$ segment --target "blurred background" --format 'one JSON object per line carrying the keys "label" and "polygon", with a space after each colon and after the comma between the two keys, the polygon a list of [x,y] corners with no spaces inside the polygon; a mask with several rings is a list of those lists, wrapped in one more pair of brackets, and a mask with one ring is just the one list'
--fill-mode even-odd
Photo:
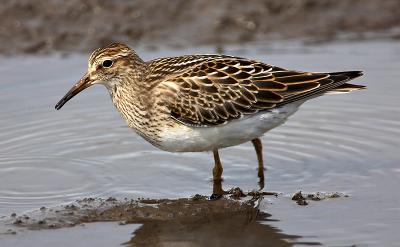
{"label": "blurred background", "polygon": [[400,39],[400,0],[341,0],[329,1],[307,0],[254,0],[245,2],[240,0],[185,0],[157,1],[137,0],[133,1],[123,0],[108,1],[94,0],[81,1],[77,0],[64,1],[60,0],[2,0],[0,6],[0,15],[2,19],[0,26],[0,52],[4,54],[38,53],[88,51],[116,40],[129,43],[135,46],[155,47],[161,44],[174,47],[207,45],[211,44],[222,45],[256,41],[267,42],[292,39],[308,42],[320,42],[336,40],[359,40],[383,38]]}

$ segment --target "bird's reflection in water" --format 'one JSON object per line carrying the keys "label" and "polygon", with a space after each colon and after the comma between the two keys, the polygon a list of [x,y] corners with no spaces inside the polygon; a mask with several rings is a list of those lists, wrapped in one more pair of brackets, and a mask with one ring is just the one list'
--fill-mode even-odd
{"label": "bird's reflection in water", "polygon": [[301,242],[299,236],[285,234],[275,227],[268,225],[270,214],[260,212],[254,207],[252,211],[242,212],[230,212],[214,214],[208,214],[202,217],[188,217],[171,220],[146,221],[139,229],[134,232],[134,237],[125,245],[132,246],[150,246],[159,247],[163,246],[185,247],[218,246],[222,247],[249,246],[255,247],[260,246],[292,246],[296,244],[307,245],[321,245],[316,242]]}
{"label": "bird's reflection in water", "polygon": [[[268,224],[274,220],[269,219],[271,215],[264,212],[260,212],[257,206],[261,204],[262,196],[256,204],[254,200],[250,200],[253,204],[246,206],[247,210],[242,210],[236,211],[226,207],[224,211],[216,210],[218,202],[209,201],[208,206],[214,205],[215,209],[209,208],[208,213],[198,215],[195,212],[192,217],[188,216],[176,218],[168,220],[154,220],[143,222],[142,226],[134,232],[134,236],[130,241],[126,243],[129,246],[152,246],[159,247],[163,246],[186,247],[217,246],[221,247],[250,246],[254,247],[261,246],[292,246],[296,244],[307,245],[321,245],[317,242],[300,242],[301,236],[284,234],[279,229]],[[213,181],[213,196],[225,194],[228,193],[222,189],[222,180]],[[264,188],[264,168],[260,166],[258,172],[260,191]],[[191,209],[196,210],[196,208],[193,204]]]}

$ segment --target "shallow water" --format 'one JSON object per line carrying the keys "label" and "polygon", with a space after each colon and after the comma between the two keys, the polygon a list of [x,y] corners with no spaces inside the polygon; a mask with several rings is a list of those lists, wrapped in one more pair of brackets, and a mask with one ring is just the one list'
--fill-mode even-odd
{"label": "shallow water", "polygon": [[[364,70],[366,75],[354,82],[368,86],[368,89],[350,94],[326,96],[308,102],[284,125],[267,133],[263,138],[266,165],[266,190],[282,192],[284,196],[265,199],[260,208],[271,215],[269,220],[260,223],[280,230],[284,234],[300,236],[302,242],[309,241],[331,246],[368,245],[396,246],[400,240],[397,232],[400,226],[400,199],[398,190],[400,186],[400,99],[399,93],[400,43],[382,42],[340,43],[310,47],[290,44],[272,45],[250,45],[239,47],[227,47],[225,53],[257,59],[283,67],[314,71]],[[20,213],[44,206],[57,205],[86,197],[124,197],[177,198],[211,193],[211,169],[213,165],[212,155],[208,153],[172,154],[155,149],[130,130],[113,107],[105,88],[98,86],[86,90],[65,105],[61,111],[54,111],[54,105],[86,70],[87,55],[63,57],[58,56],[1,58],[0,106],[0,216],[8,216],[13,212]],[[256,155],[250,143],[221,150],[221,157],[224,167],[224,188],[238,186],[246,190],[257,189]],[[289,195],[299,190],[308,192],[321,191],[338,191],[351,197],[312,202],[304,208],[291,201]],[[163,56],[193,53],[214,53],[210,46],[187,50],[137,51],[146,59]],[[44,232],[27,233],[23,232],[14,236],[0,235],[0,243],[23,246],[31,241],[10,242],[12,237],[41,242],[39,235],[53,234]],[[125,227],[119,234],[126,234]],[[132,236],[126,235],[125,242]]]}

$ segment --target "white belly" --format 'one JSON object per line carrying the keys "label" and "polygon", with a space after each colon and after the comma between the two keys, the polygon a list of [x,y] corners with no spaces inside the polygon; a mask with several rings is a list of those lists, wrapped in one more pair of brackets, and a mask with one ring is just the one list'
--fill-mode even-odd
{"label": "white belly", "polygon": [[161,135],[162,141],[160,146],[157,146],[165,151],[176,152],[190,152],[209,151],[216,149],[237,145],[259,137],[266,132],[282,124],[291,115],[296,112],[301,103],[292,103],[279,108],[274,109],[268,112],[263,112],[232,121],[223,125],[215,127],[192,127],[181,125],[177,125],[180,127],[170,128],[166,128]]}

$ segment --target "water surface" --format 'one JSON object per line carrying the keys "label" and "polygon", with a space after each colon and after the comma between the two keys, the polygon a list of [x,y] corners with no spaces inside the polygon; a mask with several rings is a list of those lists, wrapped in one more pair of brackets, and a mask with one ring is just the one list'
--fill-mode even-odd
{"label": "water surface", "polygon": [[[277,45],[253,45],[227,47],[224,53],[253,58],[282,67],[310,71],[364,70],[366,75],[354,82],[368,86],[368,90],[342,95],[325,96],[308,102],[284,125],[267,133],[263,138],[266,165],[266,190],[283,192],[281,197],[264,199],[261,209],[271,215],[268,221],[259,222],[284,234],[301,236],[301,241],[317,242],[331,246],[367,245],[376,246],[396,246],[400,239],[397,232],[400,226],[400,152],[400,100],[399,93],[400,44],[382,41],[361,43],[339,43],[312,47],[289,44]],[[178,198],[198,194],[211,194],[210,180],[213,162],[211,153],[174,154],[157,150],[134,133],[126,125],[112,105],[108,93],[100,86],[93,87],[78,95],[59,111],[54,111],[54,105],[85,71],[88,54],[63,57],[55,55],[47,57],[27,57],[1,58],[0,106],[0,217],[48,206],[57,205],[85,197]],[[221,150],[221,157],[224,167],[224,188],[238,186],[246,190],[257,189],[256,155],[250,143]],[[308,192],[321,191],[339,191],[351,197],[312,202],[307,207],[300,207],[290,200],[290,195],[299,190]],[[145,59],[193,53],[214,53],[212,47],[201,47],[197,49],[138,51]],[[14,236],[0,235],[0,243],[10,244],[10,238],[22,239],[11,245],[25,246],[30,240],[40,242],[48,232],[23,233]],[[123,236],[127,242],[131,235]],[[126,234],[126,228],[119,233]]]}

